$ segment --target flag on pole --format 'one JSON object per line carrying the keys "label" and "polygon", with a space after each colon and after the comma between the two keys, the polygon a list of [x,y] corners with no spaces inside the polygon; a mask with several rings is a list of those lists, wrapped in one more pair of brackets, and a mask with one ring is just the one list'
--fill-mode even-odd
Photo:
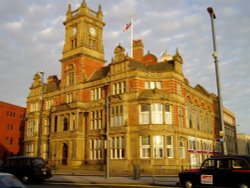
{"label": "flag on pole", "polygon": [[133,24],[130,22],[126,24],[123,29],[123,32],[127,32],[131,26]]}
{"label": "flag on pole", "polygon": [[131,14],[131,18],[130,22],[125,25],[123,29],[123,32],[127,32],[131,27],[131,33],[130,46],[131,54],[131,58],[133,58],[133,29],[134,25],[133,22],[133,18]]}

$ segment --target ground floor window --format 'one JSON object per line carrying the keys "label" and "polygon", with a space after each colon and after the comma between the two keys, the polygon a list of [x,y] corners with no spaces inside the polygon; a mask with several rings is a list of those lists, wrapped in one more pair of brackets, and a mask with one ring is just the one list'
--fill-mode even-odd
{"label": "ground floor window", "polygon": [[111,138],[111,142],[110,149],[111,153],[110,156],[111,154],[111,159],[123,159],[125,155],[124,149],[125,150],[124,144],[125,146],[124,141],[124,137],[113,137]]}
{"label": "ground floor window", "polygon": [[90,153],[89,151],[90,157],[89,155],[90,160],[99,160],[103,158],[102,153],[102,149],[103,141],[100,139],[93,139],[89,140],[89,147]]}
{"label": "ground floor window", "polygon": [[25,150],[26,156],[34,156],[34,144],[32,143],[28,143],[27,145],[26,143]]}
{"label": "ground floor window", "polygon": [[184,159],[185,157],[185,139],[184,138],[180,138],[179,145],[179,154],[181,159]]}
{"label": "ground floor window", "polygon": [[154,139],[153,138],[154,152],[154,158],[163,158],[164,156],[164,146],[163,148],[164,137],[160,135],[157,135],[153,137]]}
{"label": "ground floor window", "polygon": [[[174,145],[173,136],[156,135],[150,136],[148,135],[144,135],[146,136],[140,136],[140,158],[144,159],[152,157],[156,159],[164,158],[165,155],[168,158],[173,158],[174,154]],[[153,152],[151,155],[151,147]],[[152,144],[151,141],[150,137],[151,138],[152,136]]]}
{"label": "ground floor window", "polygon": [[149,158],[150,156],[150,136],[141,136],[140,139],[140,158]]}
{"label": "ground floor window", "polygon": [[169,158],[173,158],[174,154],[173,149],[173,136],[169,136],[165,137],[167,138],[167,157]]}

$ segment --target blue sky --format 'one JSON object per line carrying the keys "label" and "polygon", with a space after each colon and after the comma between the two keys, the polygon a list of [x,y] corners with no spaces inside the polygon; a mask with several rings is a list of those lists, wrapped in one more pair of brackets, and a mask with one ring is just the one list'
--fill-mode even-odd
{"label": "blue sky", "polygon": [[[222,0],[218,1],[206,0],[107,0],[86,0],[88,6],[94,10],[98,10],[98,5],[101,4],[105,20],[104,41],[105,57],[108,63],[113,56],[114,48],[120,43],[129,51],[130,33],[121,31],[130,18],[130,14],[134,14],[134,39],[143,39],[145,54],[148,50],[159,58],[165,50],[174,55],[177,47],[184,61],[183,69],[185,77],[189,80],[191,87],[199,84],[206,88],[209,92],[217,94],[214,61],[212,56],[213,50],[210,20],[207,7],[212,6],[216,14],[215,26],[220,70],[221,90],[224,106],[235,113],[239,132],[250,134],[250,99],[250,77],[248,73],[250,69],[250,26],[249,22],[250,16],[250,1],[244,0]],[[60,62],[64,40],[64,27],[62,23],[65,19],[65,15],[69,2],[74,10],[78,7],[82,0],[0,0],[0,89],[0,100],[22,106],[26,106],[26,101],[33,76],[37,71],[45,70],[45,77],[56,74],[60,79],[61,71]]]}

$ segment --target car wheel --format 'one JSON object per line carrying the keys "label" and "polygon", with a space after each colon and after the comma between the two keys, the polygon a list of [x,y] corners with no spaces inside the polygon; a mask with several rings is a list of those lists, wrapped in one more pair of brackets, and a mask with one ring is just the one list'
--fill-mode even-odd
{"label": "car wheel", "polygon": [[191,180],[185,180],[183,186],[185,188],[194,188],[194,186]]}
{"label": "car wheel", "polygon": [[242,183],[237,187],[240,188],[248,188],[248,185],[244,183]]}
{"label": "car wheel", "polygon": [[28,183],[29,179],[29,177],[25,175],[24,174],[21,178],[21,181],[24,183]]}
{"label": "car wheel", "polygon": [[38,179],[36,182],[40,184],[42,184],[44,181],[44,179]]}

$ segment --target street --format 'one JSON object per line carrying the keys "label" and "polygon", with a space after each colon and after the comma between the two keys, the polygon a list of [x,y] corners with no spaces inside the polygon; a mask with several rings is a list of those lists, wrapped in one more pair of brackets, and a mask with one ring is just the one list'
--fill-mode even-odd
{"label": "street", "polygon": [[[78,188],[83,187],[88,188],[86,187],[93,188],[104,188],[102,187],[109,188],[124,188],[128,187],[135,188],[162,188],[163,186],[158,186],[142,185],[138,185],[124,184],[120,185],[122,184],[115,185],[117,184],[91,184],[81,183],[77,184],[73,183],[56,183],[48,182],[50,183],[36,184],[29,184],[28,183],[27,188],[42,188],[46,187],[51,188],[59,188],[63,187],[68,188]],[[171,186],[164,186],[165,187],[169,187],[171,188]]]}

